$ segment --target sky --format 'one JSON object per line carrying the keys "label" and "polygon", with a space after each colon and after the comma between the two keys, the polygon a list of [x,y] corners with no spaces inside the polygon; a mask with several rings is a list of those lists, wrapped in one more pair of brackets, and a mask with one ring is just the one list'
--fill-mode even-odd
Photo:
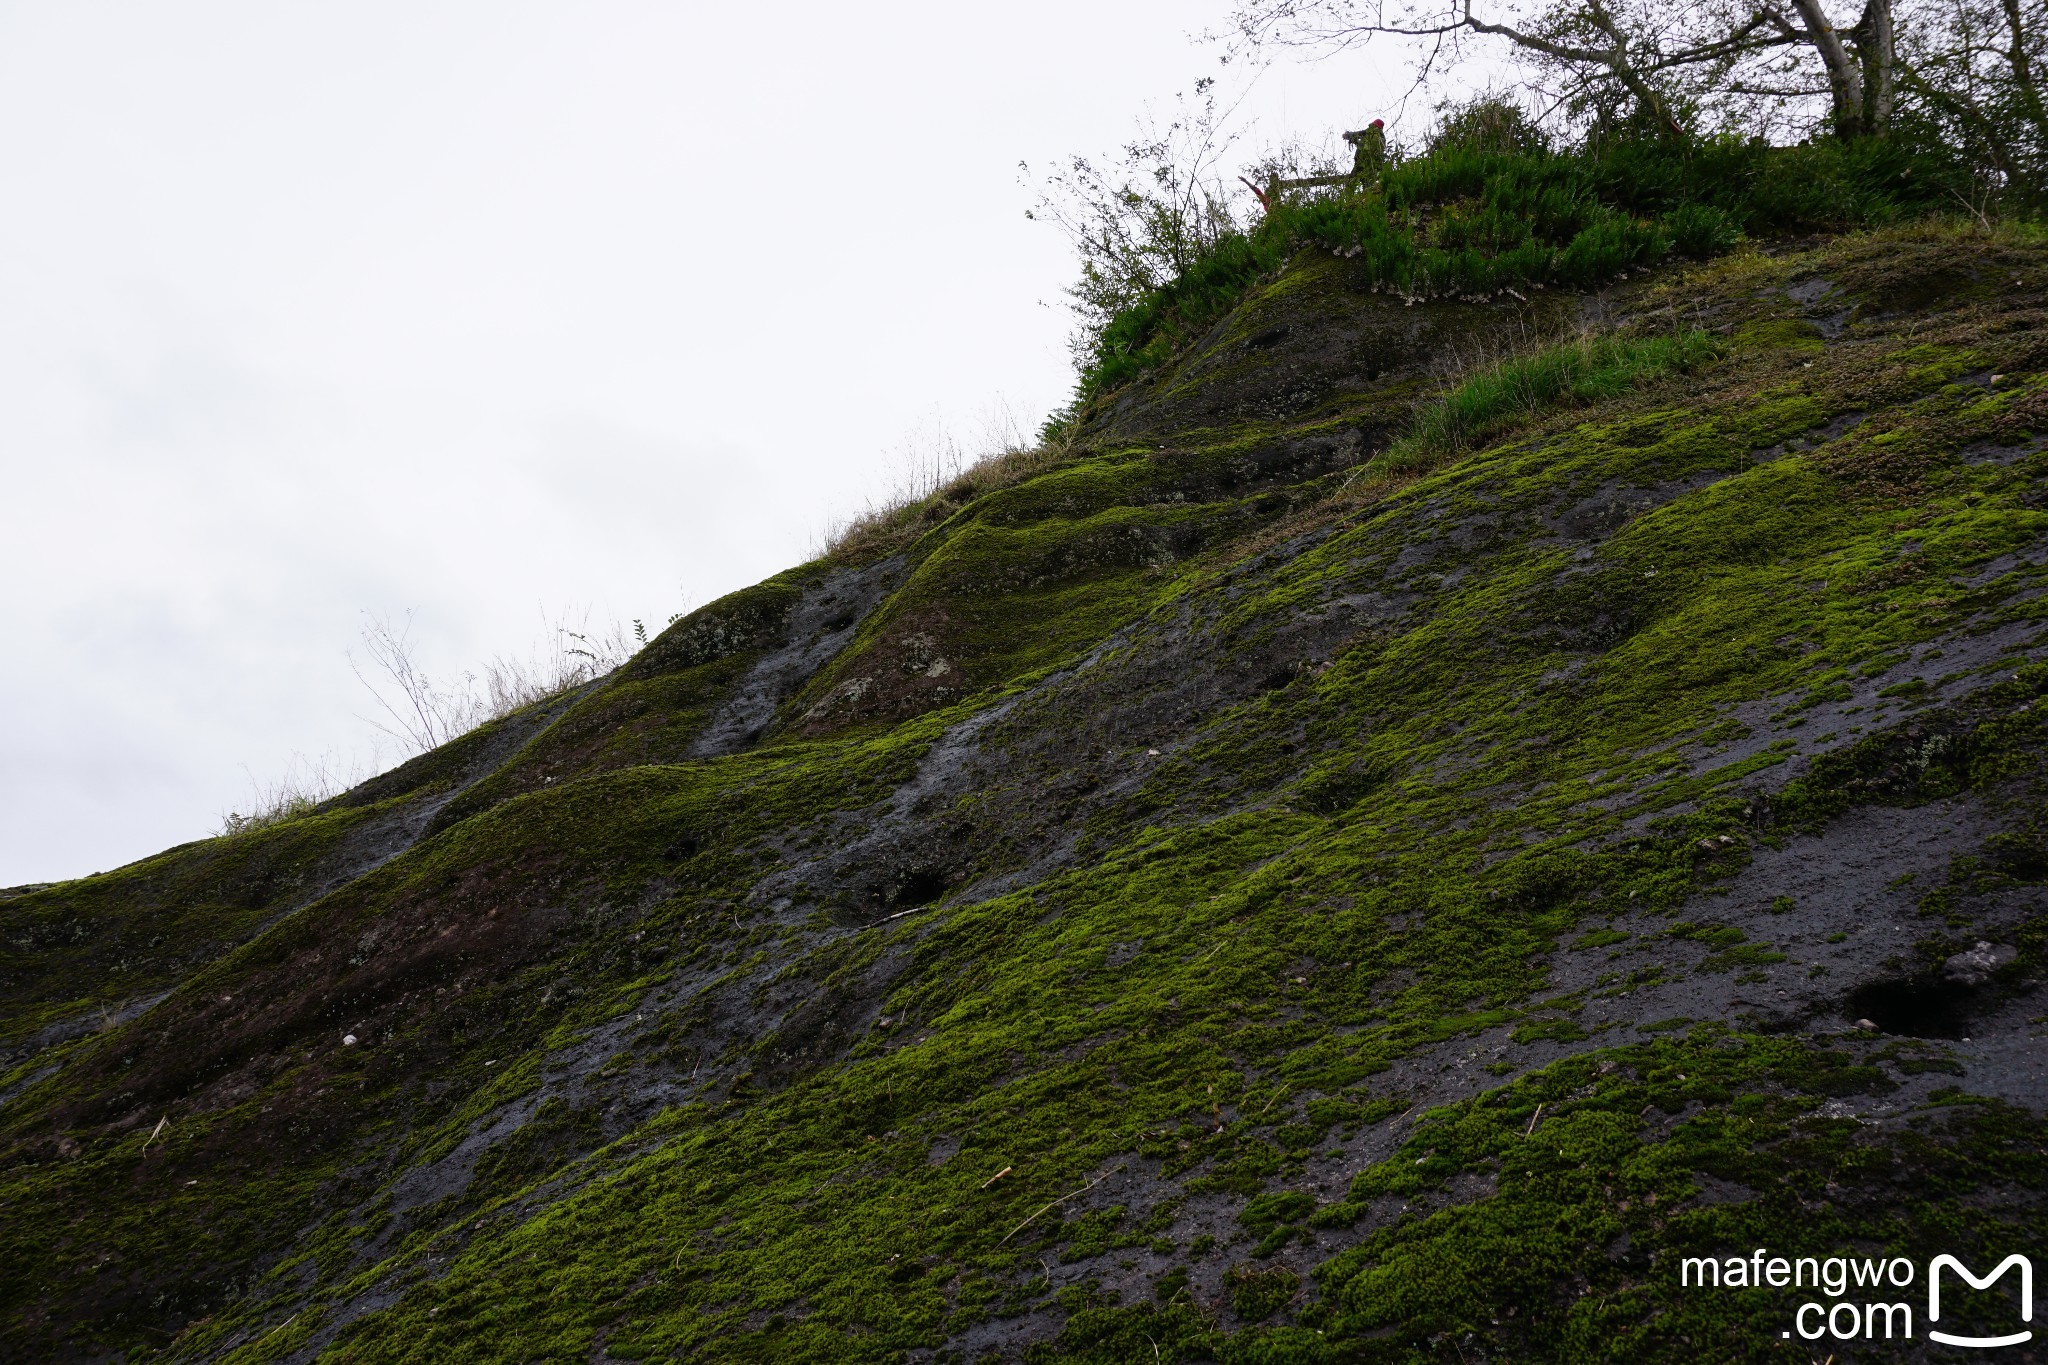
{"label": "sky", "polygon": [[1111,150],[1200,75],[1222,75],[1250,148],[1289,136],[1316,137],[1387,112],[1403,89],[1391,61],[1362,54],[1227,70],[1195,35],[1225,18],[1222,0],[1042,0],[1035,5],[586,3],[11,3],[0,6],[0,508],[0,887],[86,875],[201,837],[287,775],[365,776],[403,756],[369,724],[377,705],[350,668],[367,622],[408,620],[423,665],[440,679],[534,648],[552,621],[663,622],[814,555],[827,527],[889,491],[920,436],[943,423],[971,446],[984,414],[1002,407],[1033,428],[1072,388],[1062,290],[1075,264],[1058,230],[1031,220],[1018,165]]}

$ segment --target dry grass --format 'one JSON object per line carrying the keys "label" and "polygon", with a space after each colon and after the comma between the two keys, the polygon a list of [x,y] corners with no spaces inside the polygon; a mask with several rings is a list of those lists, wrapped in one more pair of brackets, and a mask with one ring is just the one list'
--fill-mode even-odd
{"label": "dry grass", "polygon": [[983,416],[981,432],[970,448],[936,417],[910,435],[896,454],[897,485],[880,499],[872,499],[860,513],[828,526],[818,547],[819,557],[840,564],[867,564],[904,548],[977,497],[1022,482],[1067,460],[1073,453],[1071,441],[1028,441],[1013,409],[998,403]]}
{"label": "dry grass", "polygon": [[480,673],[466,672],[451,684],[438,685],[426,674],[411,638],[412,612],[400,624],[387,616],[370,618],[361,637],[368,668],[350,655],[351,668],[376,701],[384,718],[367,717],[370,723],[412,753],[429,751],[486,723],[605,676],[631,657],[636,647],[621,624],[602,631],[589,626],[587,610],[575,619],[565,612],[550,618],[544,610],[542,636],[526,656],[498,655]]}
{"label": "dry grass", "polygon": [[607,675],[628,661],[639,648],[619,622],[600,629],[590,627],[587,610],[573,630],[566,613],[546,622],[541,639],[527,657],[497,656],[485,667],[482,679],[485,719],[497,719]]}
{"label": "dry grass", "polygon": [[[450,685],[437,685],[426,672],[412,637],[413,613],[398,622],[387,616],[369,617],[361,633],[362,660],[350,653],[351,667],[377,704],[381,717],[363,717],[386,738],[395,741],[401,758],[434,749],[485,724],[604,677],[631,658],[638,646],[622,624],[592,629],[587,612],[543,614],[543,633],[525,655],[497,655],[477,672],[463,672]],[[367,760],[293,756],[282,775],[266,782],[250,777],[251,793],[243,808],[223,813],[215,835],[241,834],[299,818],[388,768],[384,746],[378,742]]]}
{"label": "dry grass", "polygon": [[310,814],[322,803],[361,783],[383,768],[374,752],[367,766],[359,758],[344,761],[331,754],[316,760],[295,753],[280,777],[261,783],[250,773],[251,793],[245,809],[223,812],[215,835],[232,835],[268,827]]}

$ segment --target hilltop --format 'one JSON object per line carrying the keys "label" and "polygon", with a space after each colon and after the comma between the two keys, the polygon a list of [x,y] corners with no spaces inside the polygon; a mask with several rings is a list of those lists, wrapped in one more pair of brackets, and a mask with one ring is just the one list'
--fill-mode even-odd
{"label": "hilltop", "polygon": [[1383,257],[1314,239],[1251,263],[1165,343],[1109,372],[1047,448],[942,489],[838,550],[679,620],[615,674],[486,726],[294,820],[177,848],[109,874],[0,894],[0,1351],[15,1359],[341,1360],[1778,1360],[1790,1298],[1679,1289],[1678,1257],[1774,1252],[1998,1258],[2043,1222],[2048,938],[2048,247],[2024,232],[1926,224],[1776,238],[1690,261],[1644,231],[1599,278],[1394,290]]}

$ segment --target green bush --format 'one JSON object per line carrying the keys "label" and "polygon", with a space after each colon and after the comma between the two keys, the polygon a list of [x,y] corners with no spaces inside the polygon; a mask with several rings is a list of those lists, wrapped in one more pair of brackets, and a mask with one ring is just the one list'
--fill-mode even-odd
{"label": "green bush", "polygon": [[1435,152],[1456,148],[1501,152],[1537,152],[1550,149],[1551,138],[1517,103],[1491,95],[1484,95],[1461,105],[1439,106],[1440,121],[1428,140],[1428,151]]}
{"label": "green bush", "polygon": [[1674,245],[1678,250],[1695,259],[1703,260],[1732,250],[1742,239],[1741,229],[1726,211],[1712,205],[1694,203],[1681,206],[1670,215],[1668,221]]}
{"label": "green bush", "polygon": [[1306,246],[1356,259],[1371,285],[1411,298],[1495,295],[1506,289],[1535,284],[1589,287],[1677,251],[1702,259],[1732,249],[1743,237],[1879,225],[1950,208],[1969,174],[1953,157],[1894,138],[1780,147],[1721,138],[1676,151],[1667,141],[1619,141],[1556,154],[1536,145],[1500,151],[1513,138],[1474,135],[1442,140],[1426,155],[1389,165],[1372,188],[1334,190],[1281,202],[1247,231],[1224,233],[1178,277],[1110,317],[1086,342],[1077,405],[1126,383],[1164,361],[1235,306],[1249,288]]}

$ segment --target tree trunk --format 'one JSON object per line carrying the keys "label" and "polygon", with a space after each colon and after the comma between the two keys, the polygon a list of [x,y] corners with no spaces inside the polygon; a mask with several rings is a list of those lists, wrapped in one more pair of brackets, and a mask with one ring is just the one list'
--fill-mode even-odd
{"label": "tree trunk", "polygon": [[1895,101],[1896,52],[1892,0],[1868,0],[1864,13],[1851,35],[1860,61],[1863,84],[1864,132],[1883,137],[1890,129]]}
{"label": "tree trunk", "polygon": [[2002,0],[2010,38],[2008,61],[2015,88],[2024,112],[2039,138],[2048,142],[2048,114],[2044,114],[2043,105],[2027,48],[2027,35],[2023,22],[2020,0]]}
{"label": "tree trunk", "polygon": [[[1821,7],[1820,0],[1790,0],[1804,24],[1807,37],[1821,57],[1829,79],[1837,136],[1845,140],[1856,139],[1865,133],[1865,93],[1861,70]],[[1887,30],[1889,34],[1889,13],[1887,9]]]}

